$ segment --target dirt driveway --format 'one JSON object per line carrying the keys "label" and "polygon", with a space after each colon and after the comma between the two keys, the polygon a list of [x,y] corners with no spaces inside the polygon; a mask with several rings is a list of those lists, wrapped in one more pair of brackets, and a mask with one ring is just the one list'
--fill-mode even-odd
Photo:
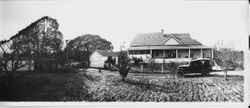
{"label": "dirt driveway", "polygon": [[[228,70],[227,75],[231,75],[244,76],[244,71],[229,71]],[[212,72],[211,75],[224,75],[224,72],[220,71],[218,72]]]}
{"label": "dirt driveway", "polygon": [[[161,73],[157,72],[159,73],[145,72],[146,73],[140,72],[132,72],[128,73],[128,76],[137,77],[153,78],[167,78],[165,77],[169,78],[174,77],[169,73]],[[227,74],[227,76],[232,77],[244,77],[244,71],[228,71]],[[224,77],[224,72],[222,71],[217,71],[219,72],[214,72],[210,73],[210,77]],[[195,77],[201,77],[203,76],[199,73],[194,73],[190,74],[188,74],[184,75],[188,78]]]}

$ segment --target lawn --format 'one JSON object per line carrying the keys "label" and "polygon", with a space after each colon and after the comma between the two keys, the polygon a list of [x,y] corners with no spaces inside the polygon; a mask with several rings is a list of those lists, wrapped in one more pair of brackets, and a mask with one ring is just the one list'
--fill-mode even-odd
{"label": "lawn", "polygon": [[121,81],[121,77],[117,71],[103,71],[100,73],[95,69],[88,69],[88,71],[85,75],[83,72],[69,72],[71,73],[63,72],[21,72],[15,74],[15,78],[10,85],[6,85],[3,75],[1,78],[1,101],[95,101],[105,101],[110,102],[115,101],[122,102],[126,101],[139,102],[243,102],[244,90],[244,80],[243,76],[231,75],[228,76],[228,81],[224,81],[223,75],[217,74],[213,74],[208,77],[202,77],[199,75],[193,75],[182,78],[178,78],[174,79],[170,76],[163,73],[129,73],[125,81]]}
{"label": "lawn", "polygon": [[0,85],[1,90],[0,99],[2,101],[78,101],[81,94],[84,90],[83,90],[81,81],[77,72],[66,73],[66,72],[61,73],[49,72],[17,72],[14,79],[11,83],[7,83],[6,77],[2,75],[0,80],[1,86]]}

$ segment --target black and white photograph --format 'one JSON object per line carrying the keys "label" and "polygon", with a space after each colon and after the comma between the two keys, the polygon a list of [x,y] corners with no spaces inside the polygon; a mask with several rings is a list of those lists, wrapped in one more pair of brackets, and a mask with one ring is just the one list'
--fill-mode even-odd
{"label": "black and white photograph", "polygon": [[250,43],[249,45],[249,4],[248,0],[180,0],[176,1],[170,0],[49,0],[0,0],[0,106],[14,106],[32,104],[34,101],[39,103],[48,102],[48,106],[56,102],[58,106],[65,105],[69,102],[74,102],[69,105],[74,105],[84,106],[88,104],[92,106],[105,104],[109,106],[126,104],[136,106],[150,103],[152,108],[156,104],[163,104],[165,107],[172,103],[178,104],[182,103],[194,106],[204,106],[208,105],[213,106],[233,105],[239,107],[247,107],[250,103],[249,73],[248,73]]}

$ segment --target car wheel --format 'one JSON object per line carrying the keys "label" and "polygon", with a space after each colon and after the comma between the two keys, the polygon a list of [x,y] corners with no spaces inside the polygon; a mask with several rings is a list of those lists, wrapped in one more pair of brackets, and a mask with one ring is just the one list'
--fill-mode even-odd
{"label": "car wheel", "polygon": [[207,69],[203,69],[205,70],[202,70],[202,76],[204,77],[209,75],[209,71]]}
{"label": "car wheel", "polygon": [[184,76],[184,72],[182,70],[178,70],[177,75],[178,78],[183,78]]}
{"label": "car wheel", "polygon": [[208,72],[207,70],[206,76],[209,76],[210,74],[209,70]]}

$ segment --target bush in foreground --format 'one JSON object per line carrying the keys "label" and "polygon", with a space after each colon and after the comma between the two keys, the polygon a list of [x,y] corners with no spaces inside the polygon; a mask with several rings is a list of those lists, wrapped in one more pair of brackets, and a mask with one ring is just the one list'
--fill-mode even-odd
{"label": "bush in foreground", "polygon": [[127,78],[128,71],[131,69],[128,67],[129,59],[127,53],[128,52],[122,51],[118,54],[118,64],[119,72],[122,77],[123,82],[126,76]]}

